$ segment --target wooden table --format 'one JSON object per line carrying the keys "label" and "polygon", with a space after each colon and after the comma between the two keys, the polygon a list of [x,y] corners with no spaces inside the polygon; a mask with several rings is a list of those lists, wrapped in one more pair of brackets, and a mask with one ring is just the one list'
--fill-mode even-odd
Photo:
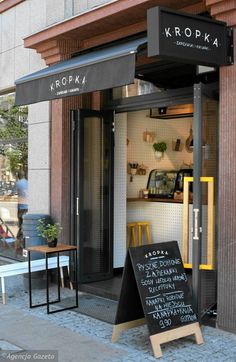
{"label": "wooden table", "polygon": [[[57,312],[75,308],[78,308],[78,284],[77,275],[78,271],[77,264],[78,260],[77,259],[77,247],[75,246],[64,244],[59,244],[55,247],[49,247],[46,245],[32,246],[27,248],[28,252],[28,260],[29,282],[29,304],[30,308],[40,307],[41,306],[47,306],[47,314],[55,313]],[[60,271],[59,254],[63,252],[74,252],[75,260],[75,288],[76,296],[75,294],[76,302],[74,306],[68,307],[54,310],[50,312],[50,304],[54,304],[61,301],[60,292]],[[32,304],[32,294],[31,271],[31,252],[36,252],[44,254],[45,259],[46,281],[46,303]],[[53,301],[49,301],[49,279],[48,258],[53,254],[57,254],[57,272],[58,292],[58,296],[57,300]]]}

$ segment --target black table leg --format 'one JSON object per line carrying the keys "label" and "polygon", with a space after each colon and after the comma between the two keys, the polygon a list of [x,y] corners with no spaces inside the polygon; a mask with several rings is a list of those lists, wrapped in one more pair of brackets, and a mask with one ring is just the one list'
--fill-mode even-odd
{"label": "black table leg", "polygon": [[75,282],[76,286],[75,284],[76,296],[76,307],[78,307],[78,257],[77,248],[75,251]]}
{"label": "black table leg", "polygon": [[31,277],[31,255],[29,249],[28,252],[28,275],[29,291],[29,307],[32,308],[32,292]]}
{"label": "black table leg", "polygon": [[48,258],[48,253],[45,253],[45,258],[46,280],[46,303],[42,303],[33,305],[32,302],[32,280],[31,275],[32,271],[31,264],[31,254],[29,250],[28,251],[28,262],[29,284],[29,304],[30,308],[34,308],[43,306],[47,306],[47,314],[49,314],[72,309],[78,307],[78,275],[77,254],[77,249],[69,250],[69,252],[71,252],[75,251],[74,258],[75,256],[75,282],[76,302],[73,306],[60,309],[58,309],[50,311],[50,304],[54,304],[57,303],[61,301],[60,278],[60,251],[56,252],[57,254],[57,268],[58,290],[58,299],[50,302],[49,283],[49,279]]}
{"label": "black table leg", "polygon": [[45,254],[46,270],[46,298],[47,310],[47,314],[49,314],[49,302],[50,304],[49,299],[49,278],[48,263],[48,256],[49,255]]}
{"label": "black table leg", "polygon": [[57,274],[58,290],[58,301],[59,303],[61,299],[60,294],[60,272],[59,257],[59,252],[57,252]]}

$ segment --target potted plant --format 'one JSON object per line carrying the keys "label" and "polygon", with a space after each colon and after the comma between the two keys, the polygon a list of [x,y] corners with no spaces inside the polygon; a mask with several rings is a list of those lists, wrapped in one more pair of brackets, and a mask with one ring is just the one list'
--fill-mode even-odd
{"label": "potted plant", "polygon": [[159,159],[163,157],[163,153],[167,150],[167,145],[163,140],[162,142],[156,143],[153,144],[153,150],[154,148],[156,158]]}
{"label": "potted plant", "polygon": [[38,234],[38,236],[45,238],[49,247],[56,247],[57,243],[57,239],[62,229],[61,225],[57,222],[58,223],[50,223],[46,222],[46,219],[42,218],[43,219],[39,219],[37,228]]}

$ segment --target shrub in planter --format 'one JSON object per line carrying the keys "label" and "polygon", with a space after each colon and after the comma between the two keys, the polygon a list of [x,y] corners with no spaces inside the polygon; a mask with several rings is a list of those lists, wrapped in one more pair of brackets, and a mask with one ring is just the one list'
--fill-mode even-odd
{"label": "shrub in planter", "polygon": [[60,223],[49,223],[43,218],[38,221],[37,232],[38,230],[38,236],[40,236],[44,238],[47,242],[49,247],[55,247],[57,244],[57,239],[62,229]]}

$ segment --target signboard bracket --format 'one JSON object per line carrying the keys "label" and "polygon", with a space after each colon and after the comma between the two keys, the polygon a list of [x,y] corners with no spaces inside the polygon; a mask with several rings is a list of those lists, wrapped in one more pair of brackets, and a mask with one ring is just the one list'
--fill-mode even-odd
{"label": "signboard bracket", "polygon": [[233,28],[231,27],[227,27],[227,61],[229,65],[235,64],[234,63],[234,52],[233,35]]}
{"label": "signboard bracket", "polygon": [[145,318],[140,318],[142,319],[139,319],[123,323],[116,325],[114,325],[113,329],[112,338],[112,342],[117,342],[121,333],[126,330],[140,326],[141,326],[147,323],[146,322]]}
{"label": "signboard bracket", "polygon": [[161,333],[153,335],[150,336],[150,338],[154,355],[156,358],[160,358],[162,355],[161,347],[160,345],[167,342],[184,337],[194,334],[195,335],[195,339],[197,344],[202,344],[204,343],[200,327],[198,322],[191,324],[174,329]]}

